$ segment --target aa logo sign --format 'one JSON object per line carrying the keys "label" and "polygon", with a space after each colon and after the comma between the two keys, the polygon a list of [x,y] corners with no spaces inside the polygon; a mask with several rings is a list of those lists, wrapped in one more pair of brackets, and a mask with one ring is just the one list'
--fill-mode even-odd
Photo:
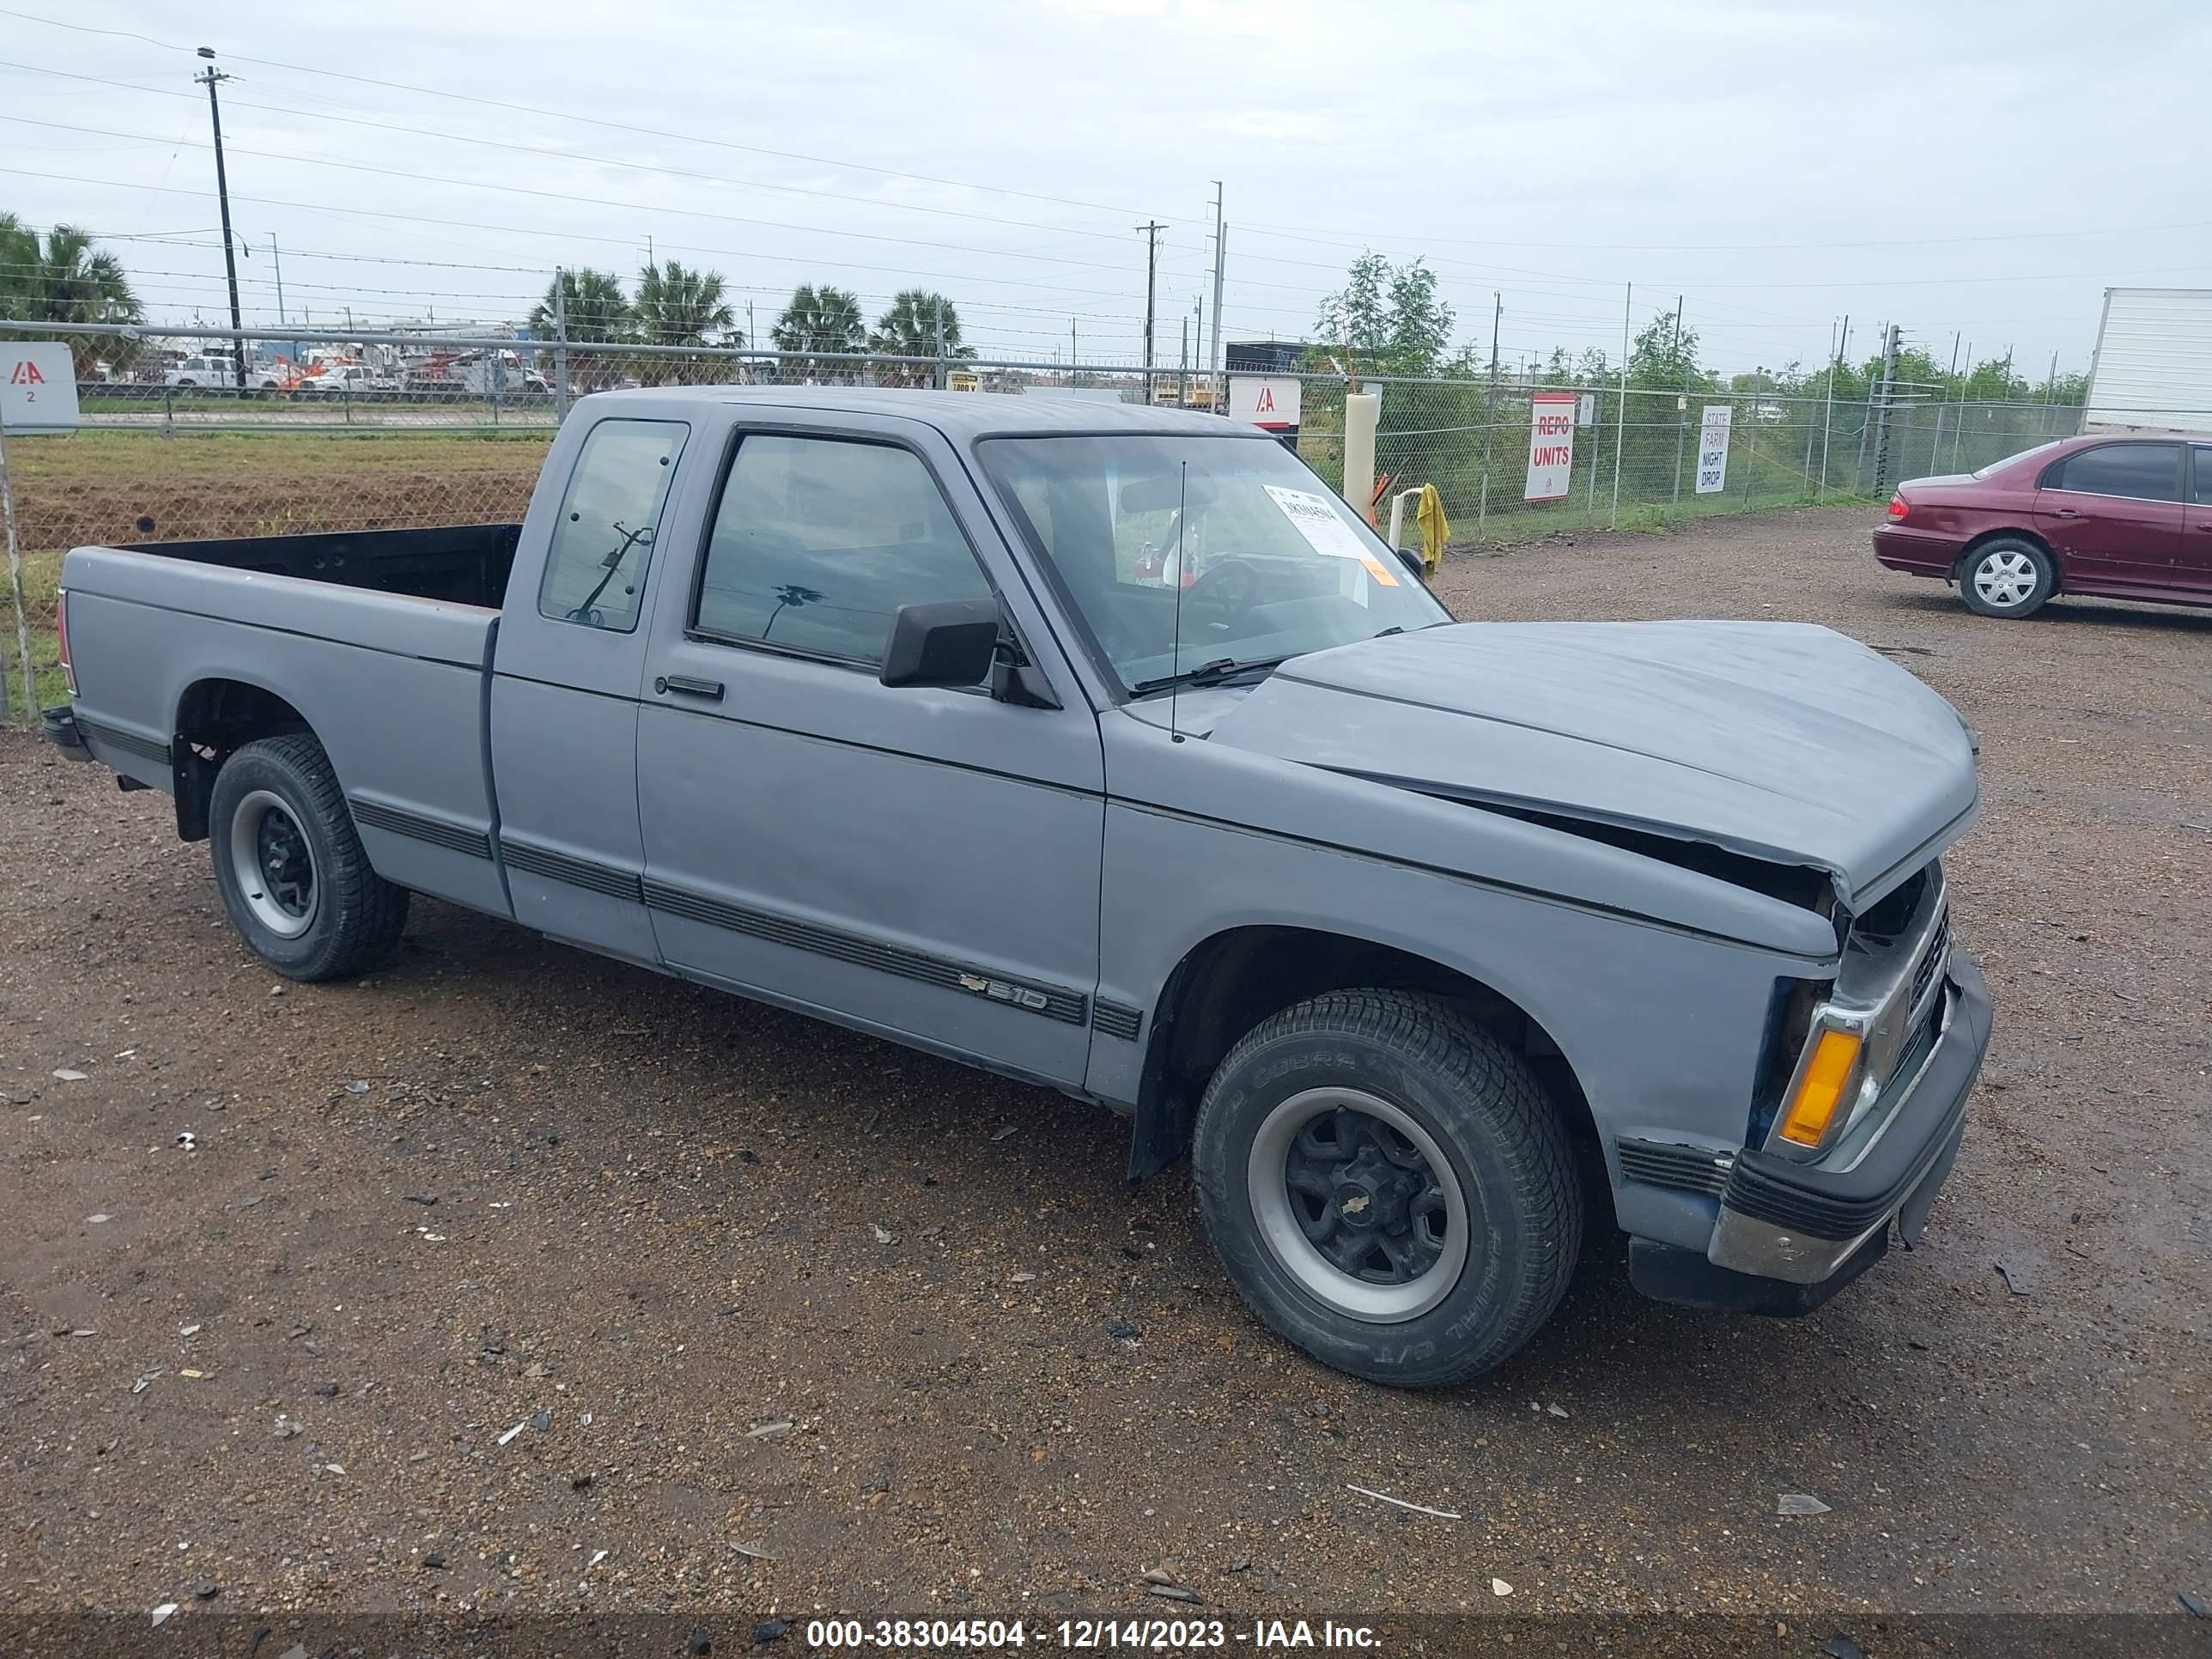
{"label": "aa logo sign", "polygon": [[0,432],[13,434],[75,430],[80,422],[75,371],[69,347],[66,343],[0,342]]}
{"label": "aa logo sign", "polygon": [[1229,378],[1227,406],[1231,418],[1279,432],[1294,432],[1300,423],[1302,381],[1287,377],[1233,375]]}

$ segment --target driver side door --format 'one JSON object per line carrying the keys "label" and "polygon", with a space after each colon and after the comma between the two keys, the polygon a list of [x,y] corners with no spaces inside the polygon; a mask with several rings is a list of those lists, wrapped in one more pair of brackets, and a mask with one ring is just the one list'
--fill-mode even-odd
{"label": "driver side door", "polygon": [[[1075,1085],[1085,1073],[1097,969],[1104,778],[1098,725],[950,444],[921,422],[763,409],[744,416],[732,436],[688,597],[672,589],[656,610],[638,731],[639,802],[646,851],[645,896],[663,957],[689,976],[1037,1080]],[[994,699],[988,689],[886,688],[877,677],[893,613],[903,605],[992,596],[1058,701],[1048,708]]]}

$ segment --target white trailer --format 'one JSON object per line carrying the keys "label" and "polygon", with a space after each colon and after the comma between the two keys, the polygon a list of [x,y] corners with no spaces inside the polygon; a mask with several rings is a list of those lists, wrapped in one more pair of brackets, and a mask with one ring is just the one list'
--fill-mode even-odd
{"label": "white trailer", "polygon": [[2082,429],[2088,432],[2212,432],[2212,289],[2108,289],[2087,389]]}

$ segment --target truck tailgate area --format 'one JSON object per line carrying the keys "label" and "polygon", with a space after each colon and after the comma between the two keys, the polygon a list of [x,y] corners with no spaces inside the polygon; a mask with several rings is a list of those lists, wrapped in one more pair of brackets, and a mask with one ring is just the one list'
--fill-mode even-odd
{"label": "truck tailgate area", "polygon": [[289,704],[320,740],[344,786],[366,850],[378,872],[399,884],[504,915],[508,907],[490,848],[496,819],[485,753],[486,672],[500,617],[495,610],[116,549],[82,547],[70,553],[64,568],[78,726],[96,758],[123,775],[164,790],[173,788],[173,750],[191,732],[191,713],[228,686],[246,686]]}

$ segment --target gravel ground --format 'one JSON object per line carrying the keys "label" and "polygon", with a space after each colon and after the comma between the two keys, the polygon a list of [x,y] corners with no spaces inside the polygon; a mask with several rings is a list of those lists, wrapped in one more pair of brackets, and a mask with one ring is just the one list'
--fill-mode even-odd
{"label": "gravel ground", "polygon": [[[1611,1243],[1595,1244],[1565,1307],[1529,1351],[1479,1387],[1419,1396],[1349,1382],[1270,1339],[1242,1309],[1207,1253],[1182,1170],[1126,1190],[1121,1125],[1059,1097],[664,980],[427,902],[390,969],[355,985],[287,987],[248,959],[223,921],[202,848],[174,842],[166,805],[14,736],[0,743],[0,1099],[6,1109],[0,1310],[0,1617],[183,1602],[211,1584],[217,1610],[702,1610],[731,1628],[829,1607],[927,1615],[1187,1610],[1143,1591],[1157,1567],[1235,1620],[1348,1610],[2177,1611],[2178,1590],[2212,1597],[2207,1285],[2212,1283],[2212,615],[2065,602],[2026,624],[1976,619],[1942,589],[1874,566],[1861,511],[1719,520],[1670,536],[1583,537],[1454,562],[1443,588],[1463,617],[1802,617],[1880,646],[1958,703],[1983,735],[1986,813],[1951,861],[1959,927],[1997,994],[2000,1027],[1963,1153],[1921,1251],[1892,1257],[1817,1316],[1787,1323],[1705,1317],[1642,1302]],[[1462,1516],[1419,1516],[1353,1493],[1353,1483]],[[1780,1492],[1815,1494],[1828,1514],[1778,1517]]]}

